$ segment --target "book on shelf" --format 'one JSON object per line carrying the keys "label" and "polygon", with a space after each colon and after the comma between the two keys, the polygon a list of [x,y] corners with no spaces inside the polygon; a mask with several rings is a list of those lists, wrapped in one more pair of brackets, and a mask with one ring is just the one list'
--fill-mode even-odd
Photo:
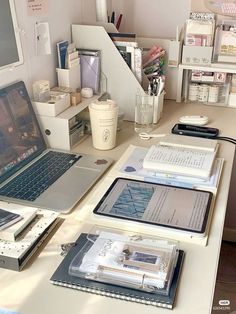
{"label": "book on shelf", "polygon": [[116,46],[116,47],[126,63],[133,72],[134,64],[134,51],[133,47],[125,46]]}
{"label": "book on shelf", "polygon": [[165,138],[156,145],[151,146],[143,160],[143,169],[158,171],[161,173],[167,173],[187,176],[206,179],[210,177],[213,165],[218,148],[217,140],[213,140],[201,138],[194,139],[191,137],[183,136],[174,136],[170,135]]}
{"label": "book on shelf", "polygon": [[37,212],[37,209],[30,207],[23,207],[22,205],[22,208],[19,208],[13,212],[18,214],[19,216],[20,214],[21,219],[14,224],[10,226],[6,229],[0,231],[0,239],[2,240],[11,241],[15,241],[17,237],[28,225],[35,217]]}
{"label": "book on shelf", "polygon": [[43,210],[39,209],[35,217],[22,232],[21,232],[16,241],[10,241],[0,240],[0,267],[12,270],[18,271],[22,270],[22,269],[33,255],[45,241],[47,237],[59,222],[58,213],[50,210]]}
{"label": "book on shelf", "polygon": [[136,37],[136,34],[134,33],[121,33],[117,32],[119,33],[108,32],[108,34],[110,37],[112,41],[127,41],[127,42],[131,41],[135,41]]}
{"label": "book on shelf", "polygon": [[80,65],[80,60],[78,52],[76,49],[75,43],[70,43],[72,44],[69,44],[66,51],[65,66],[66,69],[71,69],[73,67]]}
{"label": "book on shelf", "polygon": [[64,40],[62,41],[61,41],[56,44],[57,48],[58,64],[59,68],[64,69],[66,68],[66,60],[67,48],[69,45],[69,44],[68,40]]}
{"label": "book on shelf", "polygon": [[[88,244],[88,237],[92,237],[86,233],[82,233],[76,241],[52,276],[50,280],[52,284],[79,290],[83,292],[98,294],[106,297],[110,297],[124,300],[134,302],[155,306],[167,308],[173,308],[179,280],[180,279],[181,269],[184,257],[184,252],[179,249],[176,258],[171,283],[167,294],[157,293],[141,290],[134,287],[127,287],[111,282],[110,271],[107,275],[101,272],[103,279],[94,280],[89,278],[91,272],[84,276],[77,275],[78,271],[77,265],[81,265],[83,269],[84,249],[89,244],[91,246],[87,249],[92,249],[93,243],[92,241]],[[115,281],[121,277],[115,276]],[[135,256],[139,259],[137,251]],[[142,262],[138,261],[138,265],[142,264]],[[151,259],[148,259],[148,263],[150,263]],[[98,237],[97,235],[93,237]],[[132,258],[132,263],[134,262]],[[127,265],[128,267],[128,260]]]}
{"label": "book on shelf", "polygon": [[142,82],[143,76],[142,57],[142,48],[138,47],[135,47],[134,50],[134,74],[137,79],[141,85]]}
{"label": "book on shelf", "polygon": [[128,41],[116,40],[118,41],[114,41],[115,46],[123,46],[128,47],[126,46],[135,47],[133,48],[138,47],[138,43],[135,41]]}
{"label": "book on shelf", "polygon": [[18,222],[18,221],[22,219],[21,215],[17,213],[15,213],[11,211],[5,210],[1,208],[0,209],[0,236],[2,231],[3,230]]}
{"label": "book on shelf", "polygon": [[116,40],[118,41],[113,41],[116,47],[127,64],[130,68],[137,79],[141,84],[142,81],[142,48],[138,47],[138,43],[135,41],[120,41]]}

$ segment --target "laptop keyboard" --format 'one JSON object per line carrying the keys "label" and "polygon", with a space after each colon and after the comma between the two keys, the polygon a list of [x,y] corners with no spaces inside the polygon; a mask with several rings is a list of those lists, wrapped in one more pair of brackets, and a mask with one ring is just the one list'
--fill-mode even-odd
{"label": "laptop keyboard", "polygon": [[0,189],[0,195],[24,200],[33,201],[42,193],[48,188],[76,162],[82,157],[77,155],[59,152],[50,151],[47,153],[37,161],[12,180]]}

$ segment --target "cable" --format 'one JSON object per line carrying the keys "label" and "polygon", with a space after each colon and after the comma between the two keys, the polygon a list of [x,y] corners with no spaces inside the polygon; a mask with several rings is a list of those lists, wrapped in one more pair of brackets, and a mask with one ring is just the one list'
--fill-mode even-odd
{"label": "cable", "polygon": [[230,142],[231,143],[236,145],[236,139],[230,137],[218,136],[214,138],[216,139]]}
{"label": "cable", "polygon": [[217,137],[214,139],[226,141],[236,145],[236,140],[232,138],[224,137],[223,137],[219,136],[221,137]]}

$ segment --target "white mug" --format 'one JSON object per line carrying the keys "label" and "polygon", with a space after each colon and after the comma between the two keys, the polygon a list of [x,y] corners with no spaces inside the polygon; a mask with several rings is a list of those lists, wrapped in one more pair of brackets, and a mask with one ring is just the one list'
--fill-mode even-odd
{"label": "white mug", "polygon": [[91,125],[92,135],[92,140],[94,148],[101,150],[108,150],[114,148],[116,144],[117,123],[118,117],[118,107],[116,103],[112,100],[105,101],[98,101],[94,102],[89,105],[89,109]]}

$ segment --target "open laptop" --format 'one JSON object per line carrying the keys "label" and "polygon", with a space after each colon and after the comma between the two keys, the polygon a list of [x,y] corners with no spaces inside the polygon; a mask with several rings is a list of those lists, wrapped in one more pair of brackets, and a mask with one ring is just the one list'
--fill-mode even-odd
{"label": "open laptop", "polygon": [[69,212],[81,198],[106,170],[112,163],[112,159],[98,157],[90,155],[78,154],[47,149],[45,141],[42,134],[27,91],[24,82],[20,81],[4,88],[0,89],[0,199],[5,201],[22,204],[64,212]]}

